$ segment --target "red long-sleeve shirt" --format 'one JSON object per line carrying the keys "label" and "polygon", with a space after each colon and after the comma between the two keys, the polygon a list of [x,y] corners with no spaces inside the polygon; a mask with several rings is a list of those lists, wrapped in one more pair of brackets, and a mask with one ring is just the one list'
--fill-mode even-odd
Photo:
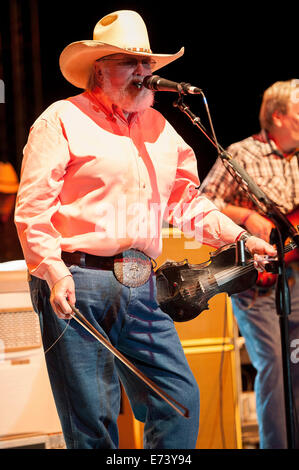
{"label": "red long-sleeve shirt", "polygon": [[197,162],[194,153],[161,114],[152,108],[140,113],[133,114],[129,123],[119,109],[103,107],[96,94],[85,92],[74,97],[54,103],[37,119],[31,129],[25,149],[15,214],[15,220],[26,262],[31,273],[47,281],[51,288],[59,279],[71,273],[61,259],[61,250],[71,252],[77,250],[96,255],[109,256],[130,248],[140,249],[153,259],[160,255],[162,247],[161,225],[165,219],[188,233],[192,233],[198,241],[217,247],[233,242],[243,230],[215,208],[213,203],[198,194]]}

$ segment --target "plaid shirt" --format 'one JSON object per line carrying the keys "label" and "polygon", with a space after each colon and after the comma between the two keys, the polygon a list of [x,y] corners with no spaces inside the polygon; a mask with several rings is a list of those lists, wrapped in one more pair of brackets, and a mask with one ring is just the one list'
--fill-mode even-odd
{"label": "plaid shirt", "polygon": [[[277,204],[282,212],[286,214],[295,209],[299,204],[299,149],[287,156],[283,155],[276,145],[274,141],[269,138],[265,131],[261,131],[260,133],[249,137],[228,147],[228,152],[246,171],[249,175],[271,200]],[[213,201],[217,207],[221,210],[228,204],[257,210],[257,207],[231,175],[224,165],[219,157],[201,185],[200,191]]]}

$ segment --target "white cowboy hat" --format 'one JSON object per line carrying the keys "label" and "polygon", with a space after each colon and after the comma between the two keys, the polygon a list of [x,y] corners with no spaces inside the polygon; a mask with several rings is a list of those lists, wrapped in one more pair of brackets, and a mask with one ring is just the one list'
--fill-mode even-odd
{"label": "white cowboy hat", "polygon": [[93,34],[93,40],[86,40],[70,43],[62,52],[60,56],[59,63],[62,74],[68,81],[77,87],[85,89],[87,85],[90,72],[93,64],[96,60],[108,55],[119,53],[124,53],[151,57],[155,63],[152,67],[152,73],[180,57],[184,54],[184,48],[175,54],[153,54],[150,48],[148,35],[145,23],[139,14],[133,11],[127,10],[120,10],[107,15],[100,20],[95,26]]}

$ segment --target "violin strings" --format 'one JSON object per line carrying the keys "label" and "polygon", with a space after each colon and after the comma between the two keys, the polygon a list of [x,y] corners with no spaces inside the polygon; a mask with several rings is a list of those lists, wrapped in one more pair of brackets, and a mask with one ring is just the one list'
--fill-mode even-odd
{"label": "violin strings", "polygon": [[[216,281],[213,281],[209,287],[208,291],[213,290],[214,290],[215,286],[218,287],[218,281],[222,282],[221,281],[230,275],[234,275],[239,271],[241,271],[243,275],[250,271],[254,268],[254,260],[252,260],[248,262],[248,263],[245,267],[237,266],[227,270],[225,270],[217,276]],[[186,291],[187,289],[191,296],[195,294],[202,289],[201,288],[197,282],[194,286],[186,287]],[[285,253],[286,253],[290,251],[296,247],[293,245],[295,244],[291,243],[285,247],[284,252]]]}
{"label": "violin strings", "polygon": [[[229,274],[235,274],[235,272],[241,271],[245,273],[246,273],[254,268],[254,260],[250,260],[245,267],[240,266],[236,266],[234,267],[230,270],[225,270],[217,276],[217,280],[221,280],[226,278],[228,274],[228,271],[230,271]],[[292,243],[289,244],[289,245],[285,247],[284,252],[285,253],[292,250],[294,247]]]}
{"label": "violin strings", "polygon": [[[251,262],[245,267],[235,267],[230,270],[228,270],[218,276],[216,281],[213,281],[209,290],[211,290],[215,285],[218,286],[217,280],[222,281],[220,280],[225,279],[228,275],[230,275],[234,274],[239,271],[243,271],[241,272],[245,274],[253,269],[253,262]],[[197,284],[199,283],[194,284],[194,285],[187,288],[186,286],[186,288],[192,295],[202,288]],[[226,272],[229,271],[229,274]]]}

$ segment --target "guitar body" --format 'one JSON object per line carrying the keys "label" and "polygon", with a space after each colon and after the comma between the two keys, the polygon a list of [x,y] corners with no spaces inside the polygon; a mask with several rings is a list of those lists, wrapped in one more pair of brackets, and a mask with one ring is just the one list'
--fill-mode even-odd
{"label": "guitar body", "polygon": [[[285,260],[286,264],[296,261],[299,261],[299,249],[297,248],[285,254]],[[288,219],[295,228],[299,225],[299,208],[297,207],[296,209],[289,214],[287,216]]]}
{"label": "guitar body", "polygon": [[[264,271],[265,272],[259,272],[256,284],[259,286],[267,288],[273,286],[276,282],[277,278],[277,274],[272,273]],[[290,263],[295,261],[299,261],[299,249],[297,248],[285,254],[285,261],[286,265]],[[298,207],[286,216],[289,221],[296,228],[299,223],[299,209]]]}

